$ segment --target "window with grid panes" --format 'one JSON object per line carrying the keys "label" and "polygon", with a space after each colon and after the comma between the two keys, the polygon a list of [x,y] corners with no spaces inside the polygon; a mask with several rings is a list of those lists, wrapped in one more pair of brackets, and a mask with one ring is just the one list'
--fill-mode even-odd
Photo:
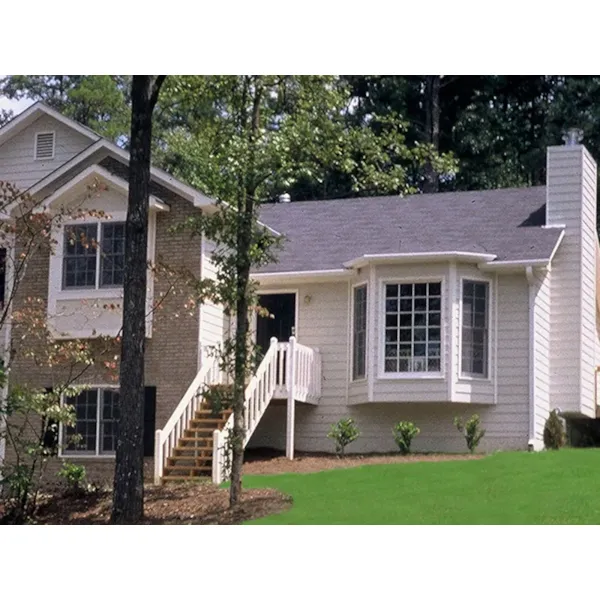
{"label": "window with grid panes", "polygon": [[63,285],[63,289],[81,289],[88,288],[92,289],[122,286],[123,282],[125,231],[125,224],[121,222],[106,223],[67,225],[64,230]]}
{"label": "window with grid panes", "polygon": [[466,375],[471,375],[487,377],[488,373],[488,310],[489,284],[485,282],[464,280],[462,290],[462,321],[461,344],[461,372]]}
{"label": "window with grid panes", "polygon": [[442,305],[441,282],[385,284],[385,298],[384,373],[441,372],[441,309]]}
{"label": "window with grid panes", "polygon": [[354,304],[353,327],[353,380],[364,378],[366,373],[366,334],[367,312],[367,286],[354,287]]}
{"label": "window with grid panes", "polygon": [[117,431],[117,426],[119,415],[119,392],[115,389],[89,389],[74,397],[64,399],[65,404],[74,406],[77,421],[74,427],[64,427],[63,432],[64,455],[95,455],[114,454],[116,449]]}

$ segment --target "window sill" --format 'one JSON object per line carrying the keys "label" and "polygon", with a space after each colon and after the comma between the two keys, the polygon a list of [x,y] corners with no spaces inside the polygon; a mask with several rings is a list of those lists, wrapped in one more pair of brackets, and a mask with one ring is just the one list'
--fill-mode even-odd
{"label": "window sill", "polygon": [[362,377],[358,379],[351,379],[350,382],[352,384],[360,384],[368,382],[366,377]]}
{"label": "window sill", "polygon": [[470,383],[474,382],[487,383],[491,383],[492,381],[491,377],[487,377],[472,375],[460,375],[457,380],[461,383],[461,381]]}
{"label": "window sill", "polygon": [[106,299],[123,298],[123,287],[116,287],[114,288],[104,288],[96,289],[92,288],[84,289],[74,289],[58,290],[54,293],[57,300],[68,300],[91,299]]}
{"label": "window sill", "polygon": [[380,380],[445,380],[446,378],[445,373],[431,373],[413,372],[411,373],[382,373],[378,374],[377,379]]}

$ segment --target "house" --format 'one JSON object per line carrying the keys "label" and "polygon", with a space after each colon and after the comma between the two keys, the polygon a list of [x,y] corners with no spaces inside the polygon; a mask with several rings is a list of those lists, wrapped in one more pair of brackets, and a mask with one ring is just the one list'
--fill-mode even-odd
{"label": "house", "polygon": [[[596,163],[584,147],[569,135],[565,145],[548,147],[547,186],[400,197],[381,197],[307,202],[283,201],[261,205],[260,221],[286,239],[277,262],[252,273],[259,286],[261,305],[270,310],[271,318],[256,317],[252,327],[265,356],[246,389],[246,446],[284,449],[291,459],[295,451],[332,451],[329,426],[343,416],[354,417],[362,435],[349,449],[358,453],[394,451],[393,423],[410,419],[422,429],[414,450],[451,452],[464,451],[464,441],[453,425],[453,418],[478,413],[487,432],[480,449],[542,449],[545,418],[556,407],[569,422],[597,417],[596,378],[600,354],[598,330],[600,255],[596,225]],[[67,242],[68,224],[56,228],[57,251],[37,258],[20,284],[14,306],[32,296],[44,298],[49,325],[57,340],[117,335],[120,328],[120,260],[127,193],[127,152],[38,102],[0,130],[0,180],[11,180],[51,210],[74,204],[110,214],[111,220],[87,217],[77,223],[90,229],[113,262],[106,268],[104,257]],[[148,463],[157,481],[207,475],[220,482],[226,462],[226,437],[232,421],[225,413],[214,416],[201,404],[205,386],[224,381],[209,350],[229,335],[229,321],[218,306],[207,304],[182,312],[179,298],[166,295],[160,313],[150,310],[170,284],[149,270],[146,371],[147,396],[145,434]],[[200,276],[215,276],[210,241],[172,232],[172,226],[201,211],[209,214],[216,209],[213,200],[158,169],[152,169],[148,262],[176,261]],[[75,400],[84,446],[63,451],[96,472],[111,472],[119,385],[98,368],[83,375],[92,388]],[[53,387],[51,370],[19,358],[12,367],[14,375],[42,387]],[[90,195],[90,184],[101,181],[103,186]]]}

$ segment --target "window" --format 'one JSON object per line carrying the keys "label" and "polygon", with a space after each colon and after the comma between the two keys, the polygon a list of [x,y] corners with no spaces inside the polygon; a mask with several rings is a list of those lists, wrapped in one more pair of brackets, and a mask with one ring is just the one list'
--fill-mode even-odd
{"label": "window", "polygon": [[441,372],[441,282],[423,283],[385,284],[385,312],[384,369],[385,373],[424,372]]}
{"label": "window", "polygon": [[364,378],[366,374],[366,333],[367,311],[367,288],[365,285],[354,288],[354,303],[353,326],[353,369],[352,374],[354,380]]}
{"label": "window", "polygon": [[[64,399],[65,404],[74,406],[76,415],[76,423],[74,427],[67,427],[63,432],[64,455],[95,455],[114,454],[116,449],[117,429],[119,414],[119,392],[115,389],[89,389],[74,397]],[[77,441],[72,441],[73,436],[80,436]]]}
{"label": "window", "polygon": [[489,284],[485,282],[470,281],[464,280],[462,288],[462,328],[461,337],[462,343],[461,370],[463,374],[487,377],[488,373],[488,310]]}
{"label": "window", "polygon": [[55,148],[55,136],[54,132],[40,132],[35,134],[34,155],[36,160],[50,160],[54,158]]}
{"label": "window", "polygon": [[92,289],[122,286],[123,282],[125,227],[125,223],[82,224],[65,226],[65,232],[63,266],[63,289],[91,288]]}

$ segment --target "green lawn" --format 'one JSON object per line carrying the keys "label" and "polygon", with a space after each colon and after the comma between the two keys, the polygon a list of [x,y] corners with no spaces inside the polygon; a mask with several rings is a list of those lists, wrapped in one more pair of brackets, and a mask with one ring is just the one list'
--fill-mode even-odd
{"label": "green lawn", "polygon": [[295,474],[271,476],[249,476],[244,478],[244,486],[276,488],[293,497],[294,505],[290,511],[253,521],[249,524],[600,524],[600,449],[568,449],[557,452],[527,453],[499,453],[480,460],[382,465],[373,465],[308,474]]}

